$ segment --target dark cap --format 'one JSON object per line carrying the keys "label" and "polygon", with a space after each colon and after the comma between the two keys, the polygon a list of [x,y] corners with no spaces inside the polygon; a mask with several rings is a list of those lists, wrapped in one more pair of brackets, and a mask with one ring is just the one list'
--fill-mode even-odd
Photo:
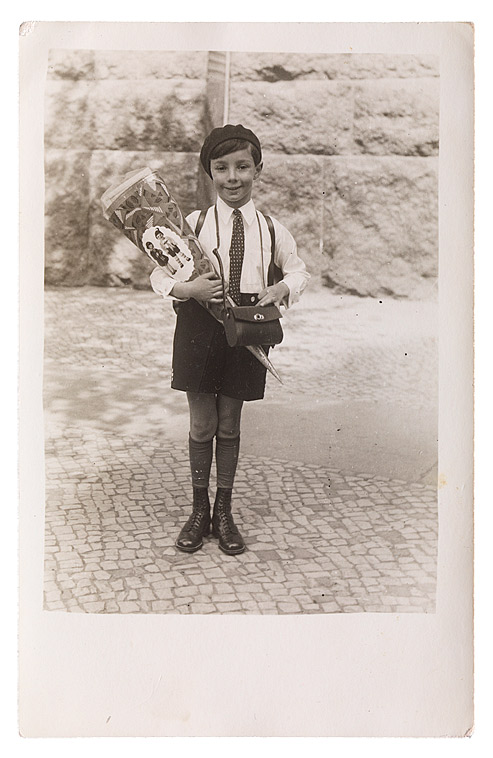
{"label": "dark cap", "polygon": [[250,130],[244,127],[240,124],[236,125],[228,124],[225,126],[213,129],[205,140],[200,153],[200,160],[203,167],[207,174],[211,177],[210,164],[210,157],[212,152],[219,144],[232,139],[238,139],[247,141],[256,147],[260,155],[260,160],[262,155],[260,143],[256,135]]}

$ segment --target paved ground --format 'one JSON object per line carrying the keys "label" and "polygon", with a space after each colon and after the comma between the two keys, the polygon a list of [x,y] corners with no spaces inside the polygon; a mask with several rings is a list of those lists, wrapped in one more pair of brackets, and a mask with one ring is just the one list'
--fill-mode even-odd
{"label": "paved ground", "polygon": [[189,556],[174,549],[175,536],[188,513],[190,485],[186,446],[188,423],[185,396],[169,389],[170,354],[174,317],[169,305],[149,292],[120,289],[48,289],[45,304],[46,529],[45,606],[48,610],[119,613],[144,612],[216,613],[434,612],[437,540],[436,441],[437,305],[340,297],[314,288],[285,317],[285,342],[272,353],[273,360],[283,377],[284,386],[269,378],[265,401],[245,405],[242,428],[242,448],[234,502],[236,517],[249,549],[241,556],[229,557],[219,551],[216,539],[208,539],[201,551]]}

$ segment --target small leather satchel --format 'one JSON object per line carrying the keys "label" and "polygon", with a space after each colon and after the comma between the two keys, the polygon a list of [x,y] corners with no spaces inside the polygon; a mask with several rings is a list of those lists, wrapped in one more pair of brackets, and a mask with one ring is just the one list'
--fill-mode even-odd
{"label": "small leather satchel", "polygon": [[281,343],[283,336],[283,332],[280,321],[282,315],[278,307],[273,304],[262,306],[233,306],[225,303],[223,321],[227,342],[230,347],[253,345],[275,345]]}

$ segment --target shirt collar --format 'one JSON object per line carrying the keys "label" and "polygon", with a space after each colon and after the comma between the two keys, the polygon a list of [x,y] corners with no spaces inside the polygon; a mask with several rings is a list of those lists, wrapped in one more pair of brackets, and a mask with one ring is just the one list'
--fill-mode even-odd
{"label": "shirt collar", "polygon": [[[229,206],[219,197],[217,197],[217,203],[218,215],[223,223],[228,223],[230,220],[234,209]],[[249,225],[253,222],[256,216],[256,209],[253,200],[250,199],[247,203],[240,208],[244,221]]]}

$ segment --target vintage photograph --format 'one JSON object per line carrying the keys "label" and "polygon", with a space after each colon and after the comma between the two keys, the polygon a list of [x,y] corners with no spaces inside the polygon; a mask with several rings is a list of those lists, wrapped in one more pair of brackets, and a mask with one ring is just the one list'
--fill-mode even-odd
{"label": "vintage photograph", "polygon": [[44,539],[44,610],[85,614],[434,614],[436,609],[438,520],[438,192],[440,63],[438,55],[81,49],[49,50],[44,92],[45,238],[44,355],[45,534]]}
{"label": "vintage photograph", "polygon": [[33,22],[20,27],[19,632],[19,733],[24,737],[469,737],[473,729],[473,224],[474,28],[468,23]]}

